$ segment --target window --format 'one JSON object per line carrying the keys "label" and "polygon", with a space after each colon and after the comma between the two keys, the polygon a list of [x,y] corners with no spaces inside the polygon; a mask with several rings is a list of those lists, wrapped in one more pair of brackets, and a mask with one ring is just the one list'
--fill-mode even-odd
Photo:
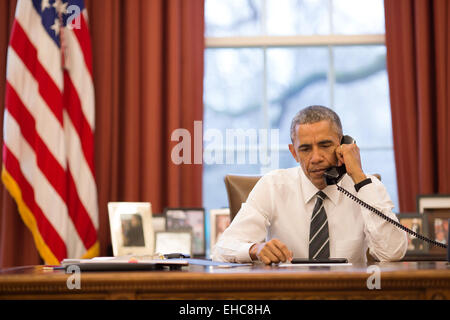
{"label": "window", "polygon": [[[206,209],[227,207],[228,203],[223,178],[227,173],[260,174],[272,169],[297,166],[288,149],[290,121],[297,111],[308,105],[321,104],[330,107],[339,114],[343,123],[344,133],[353,136],[360,147],[363,167],[365,173],[379,173],[394,203],[398,207],[395,166],[394,159],[384,36],[384,13],[383,0],[205,0],[206,40],[204,90],[204,154],[209,161],[204,161],[203,184],[203,201]],[[270,137],[267,154],[278,153],[278,161],[258,161],[251,161],[251,153],[261,151],[261,132],[267,132]],[[229,141],[227,133],[236,133],[237,129],[246,130],[245,139]],[[230,153],[235,156],[227,158]]]}

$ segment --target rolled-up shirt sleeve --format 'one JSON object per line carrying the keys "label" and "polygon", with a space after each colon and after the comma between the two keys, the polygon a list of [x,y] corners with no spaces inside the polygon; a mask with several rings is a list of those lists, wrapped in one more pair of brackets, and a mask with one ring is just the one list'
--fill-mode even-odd
{"label": "rolled-up shirt sleeve", "polygon": [[[372,212],[368,209],[361,207],[361,210],[365,226],[365,232],[370,250],[370,254],[382,261],[393,261],[402,259],[406,252],[408,243],[406,232],[400,229]],[[372,176],[372,183],[366,185],[359,190],[357,194],[358,198],[377,209],[393,220],[398,221],[396,215],[392,211],[394,205],[390,199],[384,185],[376,178]]]}
{"label": "rolled-up shirt sleeve", "polygon": [[266,209],[270,204],[270,192],[268,189],[263,177],[256,185],[250,194],[246,203],[243,203],[241,208],[228,228],[222,234],[212,251],[212,259],[215,261],[236,262],[243,263],[252,261],[249,252],[250,247],[255,243],[259,243],[264,241],[267,234],[267,230],[270,225],[269,218]]}

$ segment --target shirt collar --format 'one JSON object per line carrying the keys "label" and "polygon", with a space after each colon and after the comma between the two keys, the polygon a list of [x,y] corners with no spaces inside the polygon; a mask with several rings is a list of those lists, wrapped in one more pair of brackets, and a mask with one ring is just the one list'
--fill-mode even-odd
{"label": "shirt collar", "polygon": [[[304,203],[306,204],[314,198],[316,194],[319,190],[306,176],[303,171],[300,165],[299,170],[300,182],[302,190]],[[330,185],[322,190],[335,206],[337,203],[340,195],[335,185]]]}

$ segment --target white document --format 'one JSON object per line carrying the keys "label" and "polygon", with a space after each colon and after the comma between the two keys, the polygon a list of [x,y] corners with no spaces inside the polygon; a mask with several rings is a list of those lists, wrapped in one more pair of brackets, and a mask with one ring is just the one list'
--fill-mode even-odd
{"label": "white document", "polygon": [[278,267],[318,267],[339,266],[337,267],[344,266],[352,266],[352,263],[301,263],[297,264],[287,263],[282,263],[278,264]]}

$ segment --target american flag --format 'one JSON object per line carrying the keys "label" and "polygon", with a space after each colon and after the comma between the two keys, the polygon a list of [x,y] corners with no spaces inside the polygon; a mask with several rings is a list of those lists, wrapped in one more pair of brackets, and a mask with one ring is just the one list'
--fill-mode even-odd
{"label": "american flag", "polygon": [[98,228],[98,209],[94,165],[94,144],[95,107],[90,38],[87,23],[87,13],[82,0],[19,0],[17,6],[8,49],[7,62],[2,179],[6,187],[17,203],[19,212],[25,224],[31,231],[39,253],[47,264],[57,264],[65,258],[89,258],[99,254],[99,246],[97,238]]}

